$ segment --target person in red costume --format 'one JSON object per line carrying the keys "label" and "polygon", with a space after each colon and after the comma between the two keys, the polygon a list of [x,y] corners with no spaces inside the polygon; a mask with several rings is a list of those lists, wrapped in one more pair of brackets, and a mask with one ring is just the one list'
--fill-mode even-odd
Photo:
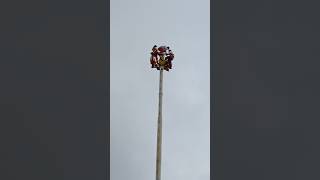
{"label": "person in red costume", "polygon": [[156,68],[157,66],[158,52],[157,46],[155,44],[154,47],[152,49],[150,61],[151,65],[152,65],[151,68]]}
{"label": "person in red costume", "polygon": [[172,60],[174,59],[174,55],[172,51],[169,49],[169,52],[166,58],[168,62],[168,68],[171,69],[172,69]]}
{"label": "person in red costume", "polygon": [[159,54],[162,55],[166,55],[166,51],[169,49],[165,46],[161,46],[157,49],[159,50]]}

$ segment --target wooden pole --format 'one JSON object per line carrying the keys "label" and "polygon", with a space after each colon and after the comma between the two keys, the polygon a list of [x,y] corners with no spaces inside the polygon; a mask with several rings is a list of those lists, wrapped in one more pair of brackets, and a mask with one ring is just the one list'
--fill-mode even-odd
{"label": "wooden pole", "polygon": [[162,137],[162,97],[163,93],[162,89],[163,83],[163,67],[160,67],[160,72],[159,89],[159,103],[158,118],[158,122],[157,139],[157,149],[156,166],[156,180],[161,180],[161,155]]}

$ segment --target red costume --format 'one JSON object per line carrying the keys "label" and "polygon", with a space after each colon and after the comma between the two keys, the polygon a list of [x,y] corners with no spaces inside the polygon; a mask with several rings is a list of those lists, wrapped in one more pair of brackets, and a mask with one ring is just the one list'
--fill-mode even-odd
{"label": "red costume", "polygon": [[164,55],[166,55],[167,47],[165,46],[161,46],[157,49],[159,50],[159,54]]}
{"label": "red costume", "polygon": [[157,66],[158,52],[157,46],[154,46],[152,49],[151,55],[150,62],[152,66],[151,68],[156,68]]}
{"label": "red costume", "polygon": [[151,65],[152,68],[156,68],[159,70],[160,70],[160,66],[163,66],[164,70],[169,71],[172,67],[172,60],[174,59],[174,55],[168,46],[160,46],[158,49],[156,45],[152,48],[152,50],[150,60]]}
{"label": "red costume", "polygon": [[154,53],[157,53],[158,51],[157,46],[154,46],[152,49],[153,54]]}
{"label": "red costume", "polygon": [[161,52],[165,52],[167,49],[167,47],[165,46],[161,46],[157,49]]}
{"label": "red costume", "polygon": [[152,66],[151,67],[151,68],[155,68],[157,66],[157,62],[156,57],[152,54],[154,53],[151,53],[150,62]]}
{"label": "red costume", "polygon": [[174,55],[170,49],[168,55],[166,58],[168,62],[168,68],[170,68],[171,70],[172,66],[172,60],[174,59]]}

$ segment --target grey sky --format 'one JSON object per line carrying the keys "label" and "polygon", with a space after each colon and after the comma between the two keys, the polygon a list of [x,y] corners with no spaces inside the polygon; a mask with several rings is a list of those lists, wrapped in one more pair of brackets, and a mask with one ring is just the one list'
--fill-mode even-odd
{"label": "grey sky", "polygon": [[150,51],[153,45],[168,45],[175,53],[172,71],[164,73],[163,120],[163,134],[162,179],[167,180],[209,180],[210,172],[210,130],[209,81],[210,47],[209,0],[186,1],[170,0],[157,1],[153,0],[111,0],[111,22],[110,26],[111,46],[111,128],[111,180],[146,180],[155,179],[156,139],[159,71],[150,68],[149,59]]}

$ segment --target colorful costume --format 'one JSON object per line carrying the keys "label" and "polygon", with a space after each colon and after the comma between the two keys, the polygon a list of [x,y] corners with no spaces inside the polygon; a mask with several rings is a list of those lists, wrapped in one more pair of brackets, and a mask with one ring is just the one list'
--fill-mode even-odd
{"label": "colorful costume", "polygon": [[157,68],[159,71],[161,66],[164,70],[169,71],[169,69],[172,69],[172,60],[174,59],[174,55],[168,46],[160,46],[158,49],[156,45],[152,48],[152,49],[150,61],[151,65],[152,65],[151,68]]}
{"label": "colorful costume", "polygon": [[168,68],[171,69],[172,69],[172,60],[174,59],[174,55],[170,49],[168,55],[166,58],[168,62]]}
{"label": "colorful costume", "polygon": [[166,55],[167,47],[165,46],[161,46],[157,49],[159,50],[159,54],[162,55]]}
{"label": "colorful costume", "polygon": [[151,68],[155,68],[159,65],[157,63],[158,57],[158,51],[157,46],[154,46],[152,49],[150,61],[151,65],[152,65]]}

